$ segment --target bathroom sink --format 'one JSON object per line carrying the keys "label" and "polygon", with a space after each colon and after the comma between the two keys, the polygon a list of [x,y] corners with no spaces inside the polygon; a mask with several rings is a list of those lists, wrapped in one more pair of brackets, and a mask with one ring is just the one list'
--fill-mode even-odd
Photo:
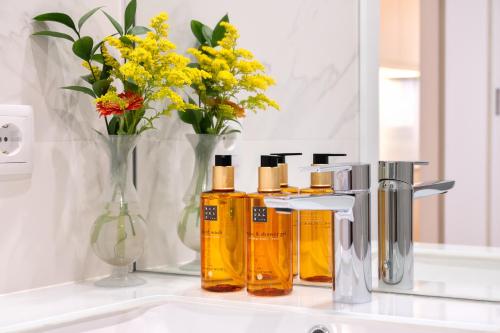
{"label": "bathroom sink", "polygon": [[371,302],[362,304],[343,304],[332,301],[332,293],[328,289],[303,286],[296,286],[290,295],[279,297],[257,297],[248,295],[245,291],[230,293],[212,293],[201,290],[198,277],[142,273],[138,275],[148,281],[146,285],[121,289],[110,289],[95,287],[92,281],[62,285],[0,296],[0,333],[15,332],[45,332],[56,333],[79,332],[104,333],[151,332],[198,332],[215,333],[264,332],[268,333],[283,332],[291,333],[354,332],[500,332],[500,304],[494,303],[381,293],[373,293]]}
{"label": "bathroom sink", "polygon": [[[166,300],[164,304],[148,308],[139,308],[101,318],[79,322],[46,331],[50,333],[82,332],[95,333],[127,333],[146,332],[151,333],[190,332],[219,333],[256,332],[277,333],[281,332],[294,333],[318,333],[365,332],[369,333],[406,332],[452,332],[454,328],[438,326],[434,327],[427,323],[420,324],[377,319],[372,319],[360,317],[356,318],[340,314],[320,314],[321,311],[310,311],[302,309],[290,310],[266,305],[230,304],[225,305],[210,303],[196,302],[176,299],[178,300]],[[460,332],[470,331],[465,329]]]}

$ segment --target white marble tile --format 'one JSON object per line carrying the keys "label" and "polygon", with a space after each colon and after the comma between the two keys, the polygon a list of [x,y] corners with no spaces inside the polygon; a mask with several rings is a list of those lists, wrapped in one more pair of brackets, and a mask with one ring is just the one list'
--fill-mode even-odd
{"label": "white marble tile", "polygon": [[94,144],[83,141],[64,142],[36,143],[34,160],[35,166],[32,180],[2,182],[0,188],[0,210],[2,214],[2,231],[0,235],[0,260],[5,268],[0,276],[0,293],[75,280],[106,273],[108,269],[92,252],[89,245],[89,234],[91,225],[100,212],[100,195],[105,175],[106,165],[103,155]]}
{"label": "white marble tile", "polygon": [[[310,164],[313,152],[346,152],[350,157],[338,161],[359,161],[359,91],[358,2],[349,0],[319,1],[313,3],[301,0],[292,0],[285,3],[276,1],[230,1],[174,0],[169,2],[151,1],[140,3],[139,22],[146,24],[151,16],[162,10],[170,14],[171,38],[182,51],[195,44],[189,25],[192,18],[213,26],[227,11],[231,20],[241,30],[240,46],[251,50],[268,68],[277,81],[277,86],[270,90],[269,95],[280,103],[282,111],[271,110],[248,115],[243,121],[243,133],[237,140],[236,148],[232,152],[237,170],[236,185],[238,189],[254,193],[257,183],[257,169],[261,154],[284,151],[304,152],[304,157],[290,159],[290,182],[303,188],[309,185],[309,176],[298,171],[298,166]],[[175,263],[191,259],[194,254],[177,239],[176,226],[182,207],[182,197],[189,183],[194,158],[184,135],[192,131],[190,127],[180,122],[174,113],[171,118],[162,120],[159,124],[160,132],[151,134],[150,140],[143,142],[139,162],[139,190],[146,204],[151,236],[140,267]]]}

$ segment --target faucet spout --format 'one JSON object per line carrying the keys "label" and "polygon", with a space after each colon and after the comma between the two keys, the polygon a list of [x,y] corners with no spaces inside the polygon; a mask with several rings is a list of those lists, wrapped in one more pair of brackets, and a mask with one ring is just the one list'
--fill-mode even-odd
{"label": "faucet spout", "polygon": [[355,197],[351,195],[339,194],[326,194],[324,195],[300,195],[276,197],[267,197],[264,199],[267,207],[282,210],[322,210],[345,211],[351,211],[355,202]]}
{"label": "faucet spout", "polygon": [[429,182],[417,184],[413,186],[413,197],[414,199],[426,197],[434,195],[447,193],[447,191],[453,188],[455,184],[455,181],[443,180],[444,181]]}

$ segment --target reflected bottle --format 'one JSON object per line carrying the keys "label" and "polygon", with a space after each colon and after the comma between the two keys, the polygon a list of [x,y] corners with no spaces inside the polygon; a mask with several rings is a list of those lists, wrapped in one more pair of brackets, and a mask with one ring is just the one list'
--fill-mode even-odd
{"label": "reflected bottle", "polygon": [[[288,181],[288,165],[286,162],[286,156],[295,156],[302,155],[302,153],[274,153],[270,154],[278,156],[278,160],[279,180],[280,184],[281,192],[285,194],[299,194],[299,188],[297,187],[289,186]],[[298,211],[294,210],[293,209],[292,213],[292,252],[293,256],[292,257],[293,277],[296,277],[298,274],[298,233],[299,215]]]}
{"label": "reflected bottle", "polygon": [[201,193],[201,200],[200,217],[201,223],[201,284],[203,289],[216,292],[227,292],[241,290],[245,285],[245,223],[246,197],[245,193],[234,191],[234,167],[232,166],[231,155],[216,155],[213,169],[212,186],[212,191]]}
{"label": "reflected bottle", "polygon": [[[305,211],[303,210],[299,212],[300,216],[300,239],[299,243],[300,251],[300,279],[311,282],[332,282],[334,277],[333,266],[333,251],[332,247],[334,212],[329,210],[321,211]],[[311,187],[300,190],[301,194],[322,194],[333,193],[332,186],[332,176],[330,172],[311,172]],[[345,156],[345,154],[313,154],[313,165],[324,165],[329,163],[328,156]]]}
{"label": "reflected bottle", "polygon": [[283,195],[280,188],[277,156],[263,155],[261,159],[261,166],[259,170],[259,178],[258,193],[249,194],[249,204],[247,224],[247,291],[251,294],[259,296],[276,296],[289,294],[292,290],[293,285],[292,258],[292,215],[288,212],[279,212],[265,206],[264,200],[265,196],[279,196]]}

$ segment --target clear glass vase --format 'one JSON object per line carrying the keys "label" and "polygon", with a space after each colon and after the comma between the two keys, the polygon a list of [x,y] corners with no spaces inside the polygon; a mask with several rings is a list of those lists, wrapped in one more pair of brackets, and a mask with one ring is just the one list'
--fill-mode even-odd
{"label": "clear glass vase", "polygon": [[213,158],[216,147],[223,137],[222,136],[205,134],[187,134],[186,136],[194,151],[195,160],[191,182],[183,198],[185,206],[181,214],[177,229],[178,235],[183,244],[196,252],[196,256],[194,260],[180,267],[182,270],[195,271],[200,270],[200,194],[205,191],[211,189],[211,167],[210,163]]}
{"label": "clear glass vase", "polygon": [[103,143],[110,160],[110,170],[105,189],[103,201],[105,205],[103,212],[96,220],[92,228],[90,240],[93,251],[99,258],[113,267],[112,275],[95,283],[100,286],[111,287],[123,287],[139,285],[146,282],[142,279],[128,274],[130,265],[138,259],[143,253],[146,233],[146,224],[144,219],[141,215],[137,192],[134,186],[132,176],[132,154],[139,136],[131,135],[113,135],[109,136],[99,135],[100,139]]}

